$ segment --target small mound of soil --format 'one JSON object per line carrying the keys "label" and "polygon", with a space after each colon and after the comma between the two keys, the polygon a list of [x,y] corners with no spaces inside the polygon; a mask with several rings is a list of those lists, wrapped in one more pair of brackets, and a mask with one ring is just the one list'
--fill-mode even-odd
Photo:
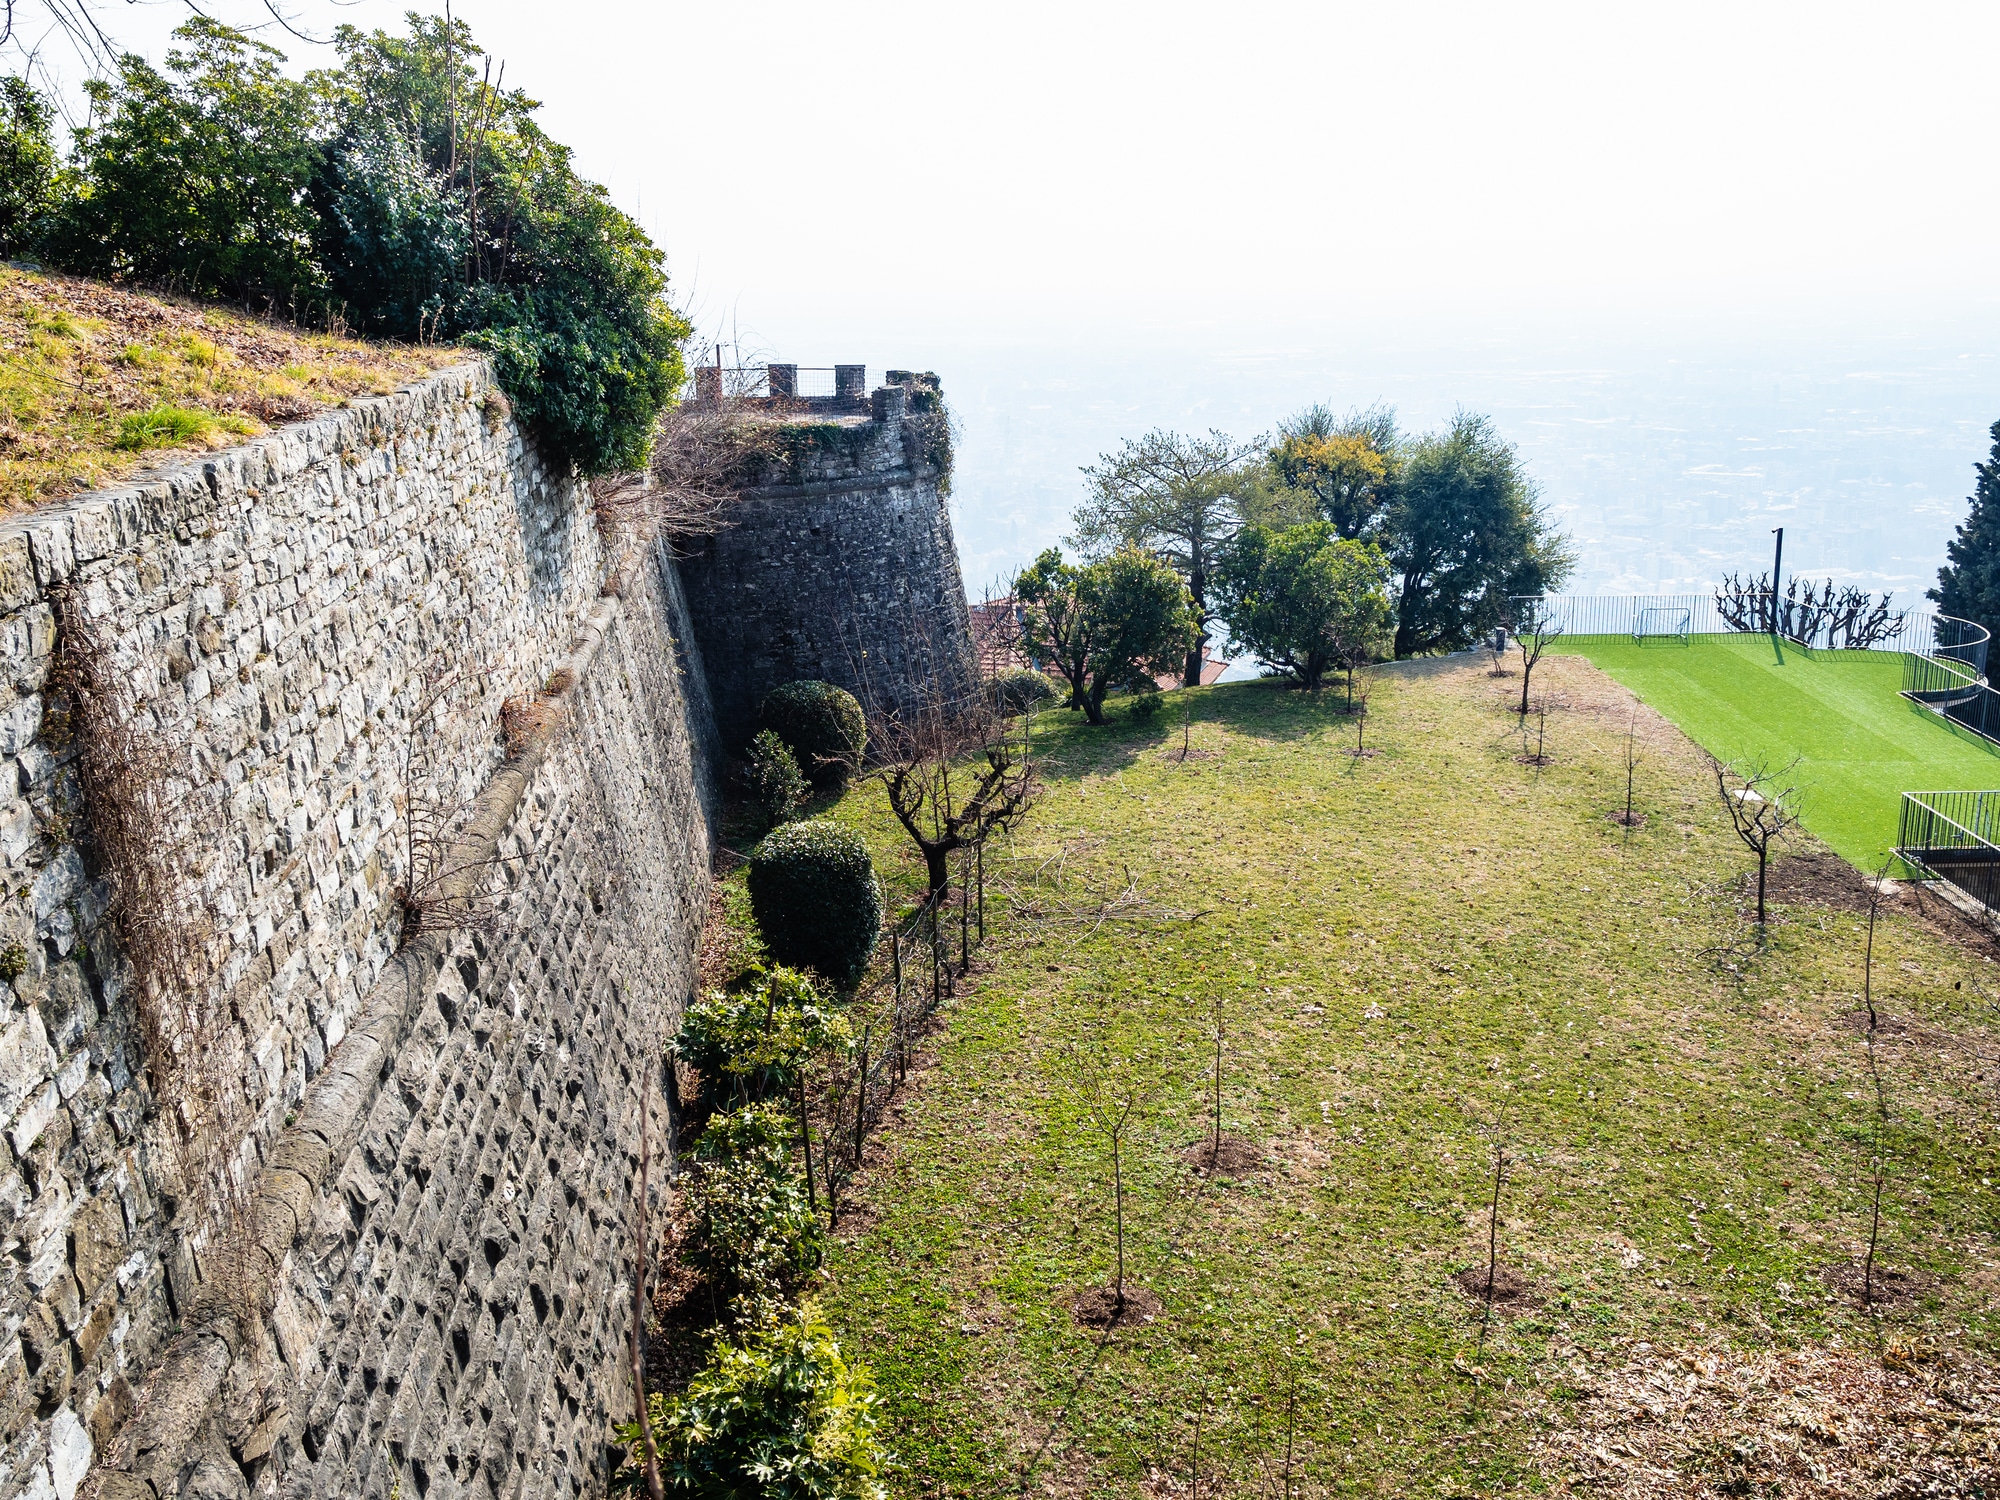
{"label": "small mound of soil", "polygon": [[1538,767],[1544,767],[1554,763],[1554,756],[1544,753],[1538,754],[1526,754],[1515,757],[1518,763]]}
{"label": "small mound of soil", "polygon": [[[1511,1267],[1501,1265],[1494,1268],[1492,1280],[1492,1302],[1495,1309],[1511,1310],[1536,1305],[1539,1300],[1529,1279]],[[1462,1270],[1452,1280],[1467,1297],[1483,1306],[1487,1299],[1488,1269],[1482,1264]]]}
{"label": "small mound of soil", "polygon": [[1867,1275],[1864,1262],[1840,1262],[1819,1269],[1816,1274],[1829,1290],[1857,1307],[1893,1310],[1911,1306],[1938,1285],[1937,1277],[1915,1269],[1896,1269],[1885,1266],[1878,1258],[1871,1280]]}
{"label": "small mound of soil", "polygon": [[1259,1169],[1265,1163],[1265,1153],[1256,1144],[1225,1132],[1218,1143],[1211,1139],[1206,1139],[1186,1149],[1182,1154],[1184,1160],[1204,1174],[1231,1176],[1240,1175]]}
{"label": "small mound of soil", "polygon": [[[1791,905],[1814,904],[1841,911],[1866,914],[1872,894],[1870,879],[1838,856],[1828,852],[1816,851],[1774,860],[1767,873],[1767,898],[1774,903]],[[1883,909],[1893,907],[1899,892],[1885,893]],[[1754,896],[1755,874],[1750,875],[1748,888]]]}
{"label": "small mound of soil", "polygon": [[1077,1294],[1072,1303],[1072,1310],[1078,1322],[1084,1326],[1106,1329],[1116,1326],[1131,1326],[1152,1322],[1164,1306],[1158,1296],[1143,1287],[1127,1284],[1121,1306],[1116,1288],[1110,1286],[1089,1288]]}
{"label": "small mound of soil", "polygon": [[1634,812],[1628,816],[1622,808],[1607,815],[1608,820],[1623,827],[1636,830],[1644,828],[1646,821],[1646,814]]}
{"label": "small mound of soil", "polygon": [[1361,759],[1374,758],[1382,754],[1379,750],[1372,748],[1364,748],[1362,749],[1347,749],[1340,752],[1350,757]]}

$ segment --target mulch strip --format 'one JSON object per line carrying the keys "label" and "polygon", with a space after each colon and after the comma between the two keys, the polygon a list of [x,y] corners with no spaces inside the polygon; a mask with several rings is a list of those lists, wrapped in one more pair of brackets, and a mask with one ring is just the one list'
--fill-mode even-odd
{"label": "mulch strip", "polygon": [[1909,1268],[1895,1269],[1886,1266],[1878,1259],[1870,1279],[1862,1262],[1838,1262],[1820,1269],[1815,1273],[1828,1289],[1857,1307],[1892,1310],[1911,1306],[1940,1285],[1938,1278],[1928,1273]]}

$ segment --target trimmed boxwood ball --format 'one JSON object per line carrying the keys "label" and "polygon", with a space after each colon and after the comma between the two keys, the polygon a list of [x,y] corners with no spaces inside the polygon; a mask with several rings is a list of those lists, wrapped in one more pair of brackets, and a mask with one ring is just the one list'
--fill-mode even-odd
{"label": "trimmed boxwood ball", "polygon": [[859,767],[866,744],[866,721],[861,707],[852,694],[833,684],[816,680],[800,680],[781,685],[765,698],[760,712],[760,727],[774,732],[788,746],[808,779],[821,790],[842,788]]}
{"label": "trimmed boxwood ball", "polygon": [[819,820],[784,825],[757,844],[750,857],[747,879],[753,914],[773,961],[791,968],[810,968],[844,990],[860,980],[879,937],[882,895],[864,842],[852,831],[831,822]]}

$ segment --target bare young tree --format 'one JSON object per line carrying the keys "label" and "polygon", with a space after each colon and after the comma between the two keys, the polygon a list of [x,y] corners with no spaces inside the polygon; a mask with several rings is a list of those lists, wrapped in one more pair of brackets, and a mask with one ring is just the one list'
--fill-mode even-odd
{"label": "bare young tree", "polygon": [[1529,692],[1532,673],[1548,649],[1563,636],[1565,628],[1543,596],[1522,596],[1511,601],[1516,619],[1513,635],[1523,661],[1521,695],[1518,712],[1524,719],[1530,708]]}
{"label": "bare young tree", "polygon": [[1634,812],[1634,790],[1637,755],[1635,732],[1637,704],[1635,699],[1628,722],[1628,731],[1625,744],[1624,762],[1626,774],[1625,799],[1622,813],[1614,815],[1617,821],[1628,830],[1637,826],[1640,819]]}
{"label": "bare young tree", "polygon": [[1756,922],[1761,935],[1767,923],[1767,869],[1772,846],[1797,824],[1799,792],[1787,779],[1798,764],[1797,757],[1776,768],[1763,760],[1737,767],[1710,756],[1710,764],[1717,786],[1718,796],[1740,841],[1757,857],[1757,903]]}
{"label": "bare young tree", "polygon": [[1112,1156],[1113,1178],[1115,1259],[1113,1319],[1123,1314],[1127,1304],[1125,1248],[1125,1192],[1122,1165],[1126,1134],[1138,1113],[1151,1096],[1152,1090],[1137,1076],[1130,1061],[1118,1059],[1100,1045],[1071,1044],[1069,1056],[1072,1086],[1093,1128],[1106,1140]]}
{"label": "bare young tree", "polygon": [[1867,933],[1864,954],[1864,1004],[1868,1014],[1871,1039],[1880,1026],[1872,997],[1872,968],[1875,934],[1880,911],[1889,889],[1889,871],[1895,862],[1892,855],[1883,864],[1869,885]]}
{"label": "bare young tree", "polygon": [[881,783],[892,811],[925,860],[929,902],[939,902],[950,886],[950,856],[1013,826],[1027,811],[1038,791],[1025,733],[1019,743],[1007,738],[1006,722],[978,703],[951,704],[933,699],[903,717],[876,721],[873,753],[878,757],[863,775]]}
{"label": "bare young tree", "polygon": [[1369,753],[1365,746],[1365,727],[1377,678],[1372,667],[1364,666],[1356,670],[1351,670],[1348,677],[1348,711],[1353,719],[1357,737],[1354,749],[1349,753],[1358,758]]}

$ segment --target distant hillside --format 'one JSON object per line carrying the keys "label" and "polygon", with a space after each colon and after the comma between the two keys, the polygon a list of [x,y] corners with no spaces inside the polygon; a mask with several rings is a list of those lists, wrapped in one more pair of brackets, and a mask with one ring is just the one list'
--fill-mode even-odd
{"label": "distant hillside", "polygon": [[386,393],[416,376],[469,357],[462,349],[374,344],[286,328],[225,309],[87,280],[0,267],[0,510],[18,511],[122,479],[177,451],[197,451],[226,445],[365,395]]}

